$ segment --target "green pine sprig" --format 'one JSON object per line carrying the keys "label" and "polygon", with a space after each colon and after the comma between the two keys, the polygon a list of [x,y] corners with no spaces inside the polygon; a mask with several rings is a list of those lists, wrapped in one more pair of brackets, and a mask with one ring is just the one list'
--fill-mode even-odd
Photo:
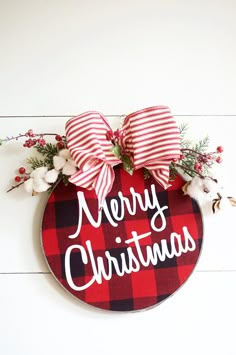
{"label": "green pine sprig", "polygon": [[34,147],[37,151],[39,153],[46,158],[44,160],[45,165],[43,166],[47,166],[50,169],[54,168],[53,167],[53,158],[56,154],[57,156],[58,150],[56,144],[48,143],[47,143],[43,146],[42,146],[39,144],[35,145]]}
{"label": "green pine sprig", "polygon": [[184,138],[188,129],[188,125],[187,123],[183,123],[181,124],[180,124],[179,128],[181,140],[181,142]]}
{"label": "green pine sprig", "polygon": [[[170,167],[170,179],[174,180],[179,172],[179,170],[192,177],[197,176],[205,176],[209,174],[209,170],[212,165],[214,160],[208,159],[206,152],[210,141],[208,136],[205,137],[198,142],[194,144],[189,140],[185,138],[188,128],[188,124],[183,124],[179,127],[181,139],[181,147],[182,157],[179,161],[171,162]],[[201,161],[201,170],[196,168],[196,163]]]}
{"label": "green pine sprig", "polygon": [[57,148],[56,144],[48,143],[47,143],[44,145],[36,144],[34,147],[38,152],[44,156],[51,157],[55,156],[57,153]]}
{"label": "green pine sprig", "polygon": [[207,149],[209,145],[210,141],[209,137],[207,135],[206,137],[202,139],[197,143],[194,145],[193,150],[199,153],[204,153]]}
{"label": "green pine sprig", "polygon": [[31,157],[27,159],[27,163],[31,166],[32,170],[34,170],[41,167],[46,167],[48,166],[46,160],[39,159],[36,157]]}

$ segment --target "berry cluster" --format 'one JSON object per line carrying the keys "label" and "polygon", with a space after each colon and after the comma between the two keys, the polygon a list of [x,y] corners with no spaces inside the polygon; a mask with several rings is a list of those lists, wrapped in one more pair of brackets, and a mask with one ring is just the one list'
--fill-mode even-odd
{"label": "berry cluster", "polygon": [[123,129],[118,129],[114,131],[108,131],[106,134],[106,136],[107,140],[112,141],[113,145],[118,144],[119,144],[121,139],[124,135],[124,133]]}
{"label": "berry cluster", "polygon": [[[30,148],[38,144],[41,146],[45,146],[46,145],[46,141],[43,137],[46,135],[54,135],[57,142],[57,147],[59,150],[62,149],[66,148],[66,146],[65,141],[64,141],[62,136],[58,134],[47,134],[49,133],[41,134],[35,134],[32,129],[29,129],[25,134],[24,136],[30,138],[26,140],[23,145],[25,147]],[[33,138],[37,136],[39,138]]]}
{"label": "berry cluster", "polygon": [[193,149],[187,148],[185,148],[181,149],[182,154],[180,155],[179,159],[173,159],[173,163],[175,167],[178,167],[182,169],[186,173],[191,176],[193,176],[197,175],[202,176],[211,168],[215,161],[217,163],[222,163],[222,159],[221,154],[224,150],[222,146],[218,146],[215,152],[209,153],[201,152]]}
{"label": "berry cluster", "polygon": [[25,134],[26,137],[35,137],[35,135],[32,129],[29,129]]}
{"label": "berry cluster", "polygon": [[63,142],[63,137],[61,135],[57,134],[55,136],[55,140],[57,141],[57,145],[56,143],[58,149],[61,150],[59,149],[64,149],[66,146],[64,140]]}
{"label": "berry cluster", "polygon": [[15,182],[19,183],[23,182],[22,183],[28,180],[29,177],[27,176],[30,175],[26,173],[26,171],[25,167],[21,167],[18,169],[18,173],[21,175],[16,175],[14,181],[15,179]]}
{"label": "berry cluster", "polygon": [[[41,146],[45,146],[46,145],[46,141],[43,137],[43,134],[39,135],[34,133],[32,129],[30,129],[25,133],[25,137],[31,137],[25,141],[23,145],[25,147],[30,148],[38,144]],[[34,138],[32,137],[37,137],[35,136],[39,136],[39,138]]]}
{"label": "berry cluster", "polygon": [[43,138],[46,136],[54,136],[56,141],[57,141],[57,146],[58,150],[66,148],[66,141],[65,136],[60,136],[59,134],[53,133],[42,133],[38,134],[34,133],[32,129],[30,129],[24,134],[20,134],[17,136],[12,137],[8,137],[4,140],[0,140],[0,146],[3,142],[7,142],[13,140],[18,140],[18,139],[26,137],[27,138],[23,144],[24,147],[30,148],[38,144],[41,146],[45,146],[47,141]]}
{"label": "berry cluster", "polygon": [[36,145],[37,144],[41,145],[42,146],[46,145],[46,143],[45,139],[44,139],[41,137],[37,139],[31,139],[31,138],[25,141],[23,145],[25,147],[30,148]]}
{"label": "berry cluster", "polygon": [[198,174],[202,173],[204,169],[204,164],[207,168],[211,168],[211,167],[214,162],[220,163],[218,164],[222,163],[223,159],[222,158],[219,154],[223,152],[223,148],[222,146],[218,146],[216,150],[216,152],[210,153],[204,153],[200,154],[198,153],[196,157],[196,161],[194,165],[194,169]]}

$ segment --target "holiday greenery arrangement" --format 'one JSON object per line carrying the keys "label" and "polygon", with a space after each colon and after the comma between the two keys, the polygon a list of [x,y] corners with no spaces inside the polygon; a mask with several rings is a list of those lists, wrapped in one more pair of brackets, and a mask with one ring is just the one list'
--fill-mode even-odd
{"label": "holiday greenery arrangement", "polygon": [[[69,176],[76,172],[76,167],[74,162],[71,157],[69,152],[66,148],[66,138],[57,134],[51,133],[34,133],[32,129],[30,129],[24,134],[20,134],[14,137],[8,137],[0,141],[1,145],[10,141],[15,140],[24,139],[23,146],[27,148],[32,148],[36,150],[38,154],[38,157],[32,156],[27,159],[27,168],[22,166],[18,169],[17,174],[14,179],[14,183],[7,193],[18,187],[24,185],[25,190],[33,195],[36,195],[41,192],[50,191],[59,180],[63,180],[67,185]],[[55,143],[47,142],[45,141],[48,136],[54,137]]]}
{"label": "holiday greenery arrangement", "polygon": [[171,171],[170,178],[174,180],[178,173],[178,169],[180,169],[186,174],[192,177],[198,176],[203,178],[209,175],[212,167],[214,163],[222,164],[222,159],[221,154],[224,150],[222,146],[218,146],[214,152],[207,152],[209,144],[209,137],[207,136],[199,141],[199,142],[194,144],[189,140],[185,138],[188,127],[186,124],[180,125],[181,143],[181,151],[182,153],[179,161],[173,161],[170,166]]}
{"label": "holiday greenery arrangement", "polygon": [[[24,185],[25,190],[33,195],[46,191],[51,191],[56,184],[61,180],[67,185],[69,177],[75,173],[78,168],[73,160],[67,147],[66,136],[62,136],[56,133],[36,133],[30,128],[26,133],[13,137],[8,137],[0,140],[0,146],[14,140],[23,140],[23,146],[27,148],[32,148],[37,151],[38,156],[32,156],[27,159],[27,167],[22,166],[18,169],[17,174],[14,179],[14,183],[8,191],[9,192],[18,187]],[[197,177],[203,179],[208,177],[211,181],[210,171],[214,163],[220,164],[222,161],[223,146],[218,146],[214,152],[207,152],[210,138],[206,137],[194,144],[186,138],[188,126],[186,125],[179,126],[181,138],[181,154],[179,159],[174,159],[170,164],[170,181],[173,181],[180,172],[192,178]],[[114,144],[111,150],[116,157],[121,159],[124,168],[128,173],[132,175],[133,171],[132,161],[127,153],[123,151],[119,143],[120,136],[124,133],[118,130],[106,137]],[[150,175],[148,170],[144,167],[144,178],[147,179]],[[54,138],[55,142],[47,142],[47,137]],[[187,193],[186,187],[183,192]]]}

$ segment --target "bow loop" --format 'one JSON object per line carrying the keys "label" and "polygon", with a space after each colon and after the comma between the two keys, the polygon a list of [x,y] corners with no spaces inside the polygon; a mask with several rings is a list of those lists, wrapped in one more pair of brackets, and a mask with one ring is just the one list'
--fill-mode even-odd
{"label": "bow loop", "polygon": [[98,197],[99,205],[101,207],[107,194],[108,194],[112,187],[114,179],[114,175],[113,166],[119,164],[121,161],[111,152],[112,144],[107,138],[108,132],[111,132],[111,128],[105,118],[101,113],[94,111],[90,111],[70,119],[66,124],[66,133],[69,151],[76,164],[79,169],[75,174],[70,177],[69,181],[76,185],[90,190],[94,189]]}
{"label": "bow loop", "polygon": [[135,112],[127,116],[124,121],[123,127],[125,134],[122,140],[122,148],[130,155],[135,170],[144,167],[148,169],[156,181],[165,189],[169,186],[169,168],[170,162],[174,159],[179,159],[180,155],[180,133],[176,122],[167,106],[156,106]]}

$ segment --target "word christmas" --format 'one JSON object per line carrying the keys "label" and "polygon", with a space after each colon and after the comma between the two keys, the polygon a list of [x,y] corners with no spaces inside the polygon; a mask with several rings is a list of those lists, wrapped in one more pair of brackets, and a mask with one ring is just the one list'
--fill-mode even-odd
{"label": "word christmas", "polygon": [[[138,272],[142,266],[145,268],[151,265],[156,265],[160,262],[180,256],[184,253],[191,252],[196,249],[196,244],[187,227],[183,225],[182,229],[183,235],[174,232],[166,239],[161,239],[160,243],[154,242],[151,246],[147,244],[144,248],[140,246],[140,240],[144,239],[150,236],[153,232],[149,232],[140,234],[135,231],[131,231],[131,238],[122,241],[128,246],[126,250],[115,257],[106,249],[103,256],[94,257],[92,242],[88,239],[85,243],[85,247],[79,244],[75,244],[68,247],[65,254],[65,273],[68,284],[74,291],[81,291],[87,289],[95,282],[101,284],[103,280],[111,280],[115,270],[116,275],[121,277],[127,274]],[[96,220],[92,215],[87,204],[84,194],[81,190],[77,193],[79,210],[78,215],[78,226],[75,234],[69,236],[69,238],[74,239],[78,237],[81,231],[83,224],[83,215],[85,214],[90,224],[95,228],[100,228],[102,221],[102,213],[104,213],[111,226],[117,228],[119,222],[125,219],[125,212],[132,216],[136,215],[139,209],[142,211],[153,210],[154,212],[150,222],[150,227],[152,231],[159,233],[165,230],[167,223],[164,211],[168,209],[168,205],[160,206],[154,184],[152,184],[149,189],[144,190],[143,196],[135,191],[132,187],[130,188],[131,200],[124,196],[122,192],[118,192],[118,200],[114,198],[109,201],[109,207],[105,201],[103,211],[99,210],[98,211]],[[72,277],[71,264],[71,258],[72,252],[80,252],[82,262],[85,266],[90,263],[93,274],[88,282],[82,285],[76,285]],[[115,243],[120,244],[122,240],[120,236],[116,236]]]}

